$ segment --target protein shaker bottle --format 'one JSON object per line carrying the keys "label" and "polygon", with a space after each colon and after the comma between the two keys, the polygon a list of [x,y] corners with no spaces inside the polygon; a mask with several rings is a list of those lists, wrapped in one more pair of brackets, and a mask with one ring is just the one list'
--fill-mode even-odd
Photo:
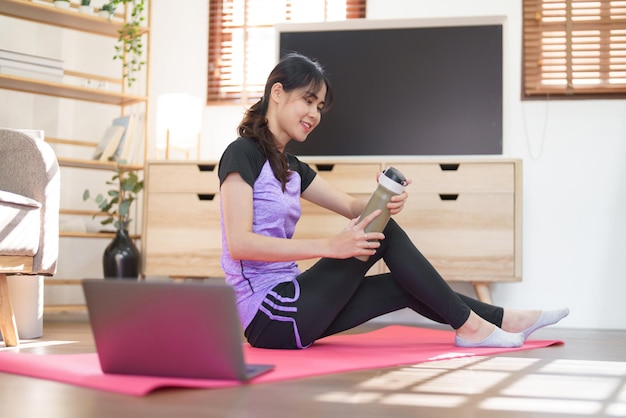
{"label": "protein shaker bottle", "polygon": [[[406,185],[406,179],[400,171],[393,167],[387,167],[379,177],[379,184],[377,188],[371,196],[359,219],[359,223],[365,217],[374,211],[380,209],[381,211],[380,215],[373,219],[364,229],[364,233],[375,232],[382,232],[386,226],[391,216],[387,206],[392,196],[400,194],[403,192]],[[362,261],[367,261],[368,256],[358,256],[357,258]]]}

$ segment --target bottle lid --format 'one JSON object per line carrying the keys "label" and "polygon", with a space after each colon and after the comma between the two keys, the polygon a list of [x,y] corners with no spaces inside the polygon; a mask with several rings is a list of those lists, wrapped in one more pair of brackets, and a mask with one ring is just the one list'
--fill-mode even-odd
{"label": "bottle lid", "polygon": [[404,175],[397,169],[393,167],[389,167],[383,171],[383,174],[387,177],[400,184],[404,186],[406,186],[406,179]]}
{"label": "bottle lid", "polygon": [[406,179],[402,173],[398,170],[393,167],[389,167],[384,170],[382,174],[379,178],[379,184],[380,184],[395,193],[398,194],[402,193],[406,184]]}

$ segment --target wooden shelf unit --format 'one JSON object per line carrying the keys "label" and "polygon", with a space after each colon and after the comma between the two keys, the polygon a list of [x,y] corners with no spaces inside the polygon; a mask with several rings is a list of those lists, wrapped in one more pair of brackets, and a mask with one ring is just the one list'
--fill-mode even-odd
{"label": "wooden shelf unit", "polygon": [[63,9],[55,7],[51,4],[36,3],[30,0],[0,0],[0,13],[3,15],[35,22],[84,32],[103,36],[114,37],[118,37],[118,31],[122,28],[123,22],[118,20],[110,21],[97,15],[78,14],[76,10],[68,9]]}
{"label": "wooden shelf unit", "polygon": [[79,168],[95,170],[113,171],[117,169],[118,166],[125,171],[138,171],[143,170],[143,165],[137,164],[130,164],[120,165],[115,162],[106,162],[91,160],[68,158],[60,157],[58,160],[60,166],[65,167]]}
{"label": "wooden shelf unit", "polygon": [[111,105],[126,106],[147,101],[147,97],[130,95],[116,92],[102,90],[49,81],[32,79],[18,76],[4,74],[0,74],[0,88],[4,89],[63,98],[93,102]]}
{"label": "wooden shelf unit", "polygon": [[[88,102],[120,107],[120,114],[125,114],[125,107],[144,103],[145,118],[143,123],[144,135],[144,157],[147,152],[148,136],[148,97],[126,93],[123,78],[107,77],[63,69],[65,76],[87,78],[121,84],[121,91],[111,91],[75,85],[67,83],[47,81],[12,75],[0,74],[0,89]],[[123,16],[118,12],[111,20],[95,15],[78,13],[74,3],[70,9],[63,9],[55,7],[52,2],[42,3],[29,0],[0,0],[0,15],[23,20],[116,39],[124,24]],[[91,170],[115,171],[119,166],[117,162],[104,162],[72,158],[58,157],[59,166]],[[60,231],[60,237],[73,238],[99,238],[112,239],[114,232],[78,232]],[[79,285],[82,279],[62,278],[53,277],[45,280],[45,285]],[[78,146],[96,146],[97,142],[55,138],[47,142]],[[46,311],[67,311],[84,310],[84,305],[54,305],[45,307]],[[146,26],[141,29],[142,36],[147,36],[145,44],[149,42],[150,0],[146,0],[147,13]],[[143,157],[141,164],[121,165],[125,171],[143,171]],[[96,213],[69,209],[61,209],[62,214],[83,215]],[[144,54],[146,72],[149,65],[149,48],[145,47]],[[147,95],[149,79],[146,73],[144,90]],[[141,239],[141,234],[132,234],[132,239]],[[111,50],[111,57],[115,52]]]}

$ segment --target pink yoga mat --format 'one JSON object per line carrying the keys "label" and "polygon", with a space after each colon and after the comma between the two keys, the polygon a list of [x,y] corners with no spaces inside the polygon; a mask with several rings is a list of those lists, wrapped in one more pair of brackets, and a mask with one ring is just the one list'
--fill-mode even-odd
{"label": "pink yoga mat", "polygon": [[546,347],[563,343],[556,340],[531,340],[526,342],[523,347],[510,349],[485,348],[473,349],[454,347],[454,332],[394,325],[366,333],[336,335],[320,340],[305,350],[277,350],[259,349],[244,345],[244,353],[247,363],[274,364],[275,369],[246,383],[234,381],[192,379],[104,374],[101,370],[96,353],[55,355],[39,355],[9,352],[0,352],[0,371],[10,373],[57,381],[84,387],[137,396],[143,396],[159,388],[168,387],[207,388],[224,388],[247,384],[265,383],[337,373],[414,364],[441,359],[456,357],[481,356]]}

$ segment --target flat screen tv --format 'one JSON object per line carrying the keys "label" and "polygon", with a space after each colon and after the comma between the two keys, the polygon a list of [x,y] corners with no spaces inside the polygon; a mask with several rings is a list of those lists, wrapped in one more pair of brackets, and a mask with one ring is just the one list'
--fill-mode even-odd
{"label": "flat screen tv", "polygon": [[294,51],[315,58],[326,69],[335,93],[333,108],[322,117],[322,122],[304,143],[291,142],[288,150],[301,156],[446,155],[484,155],[503,154],[502,126],[502,71],[503,65],[502,38],[502,21],[495,17],[486,19],[486,23],[422,20],[416,21],[355,20],[317,24],[283,24],[277,26],[278,57]]}

